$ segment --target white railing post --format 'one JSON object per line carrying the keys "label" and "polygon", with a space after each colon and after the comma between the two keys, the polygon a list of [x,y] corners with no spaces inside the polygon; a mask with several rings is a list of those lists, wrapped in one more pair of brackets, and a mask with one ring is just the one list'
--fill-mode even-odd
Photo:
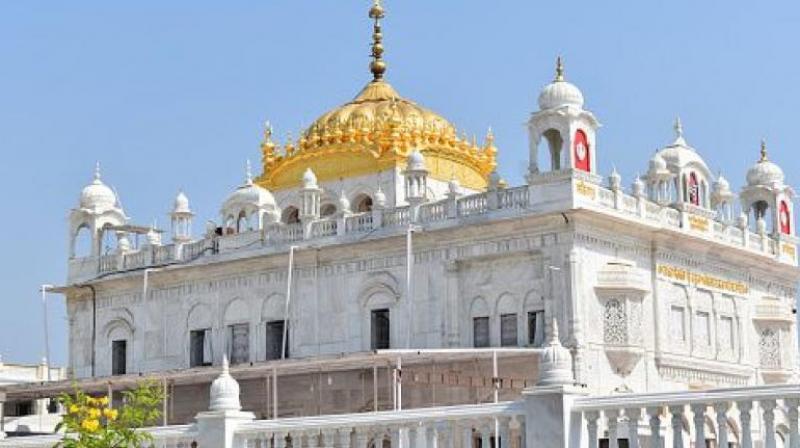
{"label": "white railing post", "polygon": [[598,448],[598,426],[597,422],[599,418],[599,412],[595,411],[587,411],[584,416],[586,420],[587,424],[587,428],[588,448]]}
{"label": "white railing post", "polygon": [[360,428],[356,428],[356,441],[355,448],[367,448],[369,440],[369,432],[368,428],[358,427]]}
{"label": "white railing post", "polygon": [[682,404],[677,406],[670,406],[669,408],[671,415],[672,413],[671,423],[673,435],[673,448],[684,448],[683,439],[683,420],[682,418],[684,410],[684,406]]}
{"label": "white railing post", "polygon": [[660,431],[661,429],[661,417],[662,407],[650,407],[646,409],[647,414],[649,417],[649,423],[651,435],[651,448],[663,448],[663,442]]}
{"label": "white railing post", "polygon": [[763,413],[764,431],[765,448],[776,448],[774,417],[774,411],[776,404],[775,400],[759,400],[759,405],[762,409]]}
{"label": "white railing post", "polygon": [[628,420],[628,434],[629,448],[639,448],[639,424],[641,417],[641,408],[629,408],[625,410],[625,414]]}
{"label": "white railing post", "polygon": [[752,448],[752,436],[751,419],[752,401],[741,401],[736,403],[740,413],[741,435],[742,433],[741,442],[741,448]]}
{"label": "white railing post", "polygon": [[619,411],[615,409],[604,410],[604,416],[605,414],[609,441],[609,448],[619,448],[618,435],[617,428],[618,430],[618,425]]}
{"label": "white railing post", "polygon": [[499,435],[499,448],[511,448],[510,439],[510,430],[509,426],[510,420],[508,417],[498,417]]}
{"label": "white railing post", "polygon": [[713,405],[716,413],[716,420],[718,428],[717,433],[717,442],[719,447],[728,447],[728,428],[727,413],[730,407],[729,402],[720,402]]}
{"label": "white railing post", "polygon": [[[350,448],[351,444],[351,434],[352,428],[348,427],[338,429],[339,441],[341,448]],[[301,448],[301,444],[298,448]]]}
{"label": "white railing post", "polygon": [[335,430],[331,429],[326,429],[321,431],[322,436],[321,438],[323,447],[328,447],[333,448],[334,442]]}
{"label": "white railing post", "polygon": [[796,398],[785,399],[785,404],[788,409],[787,413],[788,415],[790,430],[789,440],[790,440],[789,448],[800,448],[800,434],[798,431],[798,407],[800,404],[800,399]]}
{"label": "white railing post", "polygon": [[693,414],[693,418],[695,429],[695,446],[701,447],[705,446],[705,412],[707,405],[705,404],[691,404],[691,410]]}
{"label": "white railing post", "polygon": [[[481,426],[480,430],[481,438],[481,447],[491,447],[491,438],[492,428],[488,425]],[[432,448],[431,446],[427,448]]]}

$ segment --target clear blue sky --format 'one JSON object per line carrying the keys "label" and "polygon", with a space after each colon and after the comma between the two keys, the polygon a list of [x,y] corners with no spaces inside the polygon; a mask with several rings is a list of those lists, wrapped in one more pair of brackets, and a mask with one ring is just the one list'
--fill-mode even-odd
{"label": "clear blue sky", "polygon": [[[102,161],[104,179],[119,191],[126,211],[138,223],[162,222],[178,188],[184,188],[199,215],[196,229],[215,215],[226,194],[242,181],[244,160],[258,161],[261,123],[270,118],[282,140],[287,131],[297,132],[324,111],[351,98],[370,77],[367,69],[370,34],[367,0],[171,1],[129,2],[3,1],[0,5],[0,175],[4,210],[0,222],[0,352],[6,361],[37,362],[42,355],[41,314],[36,287],[43,282],[64,284],[66,260],[66,215],[91,177],[94,161]],[[552,78],[555,55],[565,56],[567,78],[583,90],[588,106],[604,124],[598,136],[598,159],[603,175],[615,164],[627,186],[637,171],[643,171],[652,152],[672,139],[672,119],[681,115],[689,142],[738,189],[748,166],[757,159],[759,138],[768,139],[771,158],[783,166],[790,184],[797,180],[796,106],[800,100],[800,7],[798,2],[704,1],[635,2],[563,1],[389,0],[384,30],[389,79],[402,94],[445,115],[461,129],[481,135],[492,125],[500,152],[501,173],[512,183],[519,183],[528,160],[523,123],[535,107],[539,89]],[[50,318],[54,362],[65,363],[67,339],[63,299],[53,295]]]}

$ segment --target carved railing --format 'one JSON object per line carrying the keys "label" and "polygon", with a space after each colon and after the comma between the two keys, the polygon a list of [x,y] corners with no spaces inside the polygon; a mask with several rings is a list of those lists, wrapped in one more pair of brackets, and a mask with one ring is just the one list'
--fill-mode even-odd
{"label": "carved railing", "polygon": [[374,229],[373,224],[374,226],[373,214],[369,212],[359,214],[347,217],[345,227],[347,233],[359,233],[368,232]]}
{"label": "carved railing", "polygon": [[498,191],[498,205],[500,209],[524,209],[529,207],[529,187],[526,185],[523,186],[505,189]]}
{"label": "carved railing", "polygon": [[117,262],[118,264],[119,255],[115,253],[110,254],[99,256],[99,266],[98,268],[100,273],[105,273],[117,271],[118,269]]}
{"label": "carved railing", "polygon": [[336,219],[321,219],[323,220],[316,221],[312,223],[312,228],[311,233],[312,237],[324,237],[337,235],[338,223]]}
{"label": "carved railing", "polygon": [[676,392],[645,394],[628,394],[605,397],[577,398],[574,403],[573,412],[580,418],[587,440],[575,440],[571,447],[626,446],[633,447],[724,447],[733,446],[745,448],[760,446],[768,448],[796,446],[800,441],[798,433],[798,405],[800,401],[800,385],[784,385],[712,390],[697,392]]}
{"label": "carved railing", "polygon": [[425,223],[430,222],[441,221],[447,219],[447,201],[439,201],[422,205],[419,209],[419,214],[418,218],[420,222]]}
{"label": "carved railing", "polygon": [[490,446],[498,437],[504,447],[520,446],[525,434],[521,431],[525,410],[522,402],[503,402],[505,403],[439,407],[407,410],[256,421],[243,424],[237,428],[233,446],[238,448],[253,447],[286,447],[343,448],[392,447],[407,446],[424,448]]}
{"label": "carved railing", "polygon": [[392,227],[405,226],[410,223],[410,208],[407,206],[390,209],[384,211],[383,220],[383,227]]}
{"label": "carved railing", "polygon": [[487,202],[487,193],[477,193],[459,198],[457,201],[457,212],[458,216],[463,216],[463,217],[486,213],[488,211]]}
{"label": "carved railing", "polygon": [[126,253],[123,258],[123,269],[127,270],[145,267],[150,265],[150,251],[146,248],[145,248],[135,252]]}

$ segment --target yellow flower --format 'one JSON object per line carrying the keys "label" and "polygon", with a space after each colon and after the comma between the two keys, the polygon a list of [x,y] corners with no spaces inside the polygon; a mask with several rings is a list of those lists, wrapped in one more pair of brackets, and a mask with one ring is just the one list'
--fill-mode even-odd
{"label": "yellow flower", "polygon": [[88,420],[84,420],[81,424],[81,427],[85,430],[89,432],[96,432],[99,427],[99,421],[95,419],[86,419]]}
{"label": "yellow flower", "polygon": [[114,420],[116,419],[118,415],[118,411],[115,409],[107,408],[103,410],[103,413],[106,418],[110,420]]}
{"label": "yellow flower", "polygon": [[101,413],[102,412],[98,409],[94,408],[90,409],[89,409],[88,413],[90,418],[92,419],[96,419],[100,417]]}
{"label": "yellow flower", "polygon": [[101,397],[97,400],[100,405],[104,406],[108,404],[109,402],[109,398],[106,396],[102,396],[104,397]]}
{"label": "yellow flower", "polygon": [[88,405],[94,405],[95,403],[95,399],[92,397],[87,397],[87,399],[86,400]]}
{"label": "yellow flower", "polygon": [[76,414],[79,412],[80,408],[76,404],[72,404],[69,408],[69,413],[72,414]]}

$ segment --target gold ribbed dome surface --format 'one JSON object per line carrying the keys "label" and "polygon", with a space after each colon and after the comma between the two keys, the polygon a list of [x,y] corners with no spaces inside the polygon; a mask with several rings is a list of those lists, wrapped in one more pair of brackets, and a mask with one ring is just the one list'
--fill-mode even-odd
{"label": "gold ribbed dome surface", "polygon": [[490,174],[496,166],[496,150],[491,132],[487,134],[483,144],[479,146],[476,138],[469,140],[466,135],[458,136],[455,126],[438,114],[402,97],[384,78],[386,65],[382,58],[383,51],[380,21],[384,16],[384,10],[376,0],[369,17],[375,20],[373,39],[373,61],[369,65],[374,77],[353,100],[331,110],[319,117],[304,131],[296,142],[288,140],[281,151],[273,139],[269,126],[261,146],[263,155],[263,173],[256,182],[272,191],[299,186],[305,169],[312,169],[321,183],[379,172],[393,168],[404,168],[406,157],[416,149],[424,154],[430,177],[445,181],[455,178],[465,187],[477,190],[485,189]]}
{"label": "gold ribbed dome surface", "polygon": [[412,134],[437,133],[445,132],[451,134],[455,134],[455,128],[443,117],[400,96],[392,86],[384,81],[375,81],[369,83],[352,101],[330,111],[318,118],[304,133],[304,138],[316,141],[318,135],[324,138],[344,131],[355,130],[365,133],[391,127],[395,125]]}

